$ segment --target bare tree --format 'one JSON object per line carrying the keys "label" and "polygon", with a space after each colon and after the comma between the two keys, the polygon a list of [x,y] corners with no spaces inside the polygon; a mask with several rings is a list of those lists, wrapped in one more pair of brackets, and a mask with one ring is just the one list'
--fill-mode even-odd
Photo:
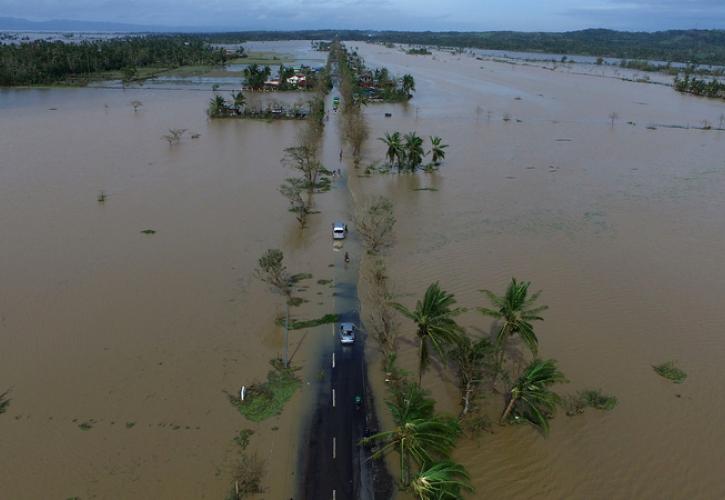
{"label": "bare tree", "polygon": [[388,277],[384,262],[379,258],[368,271],[366,276],[369,286],[368,296],[370,302],[368,327],[369,331],[378,343],[378,347],[383,354],[385,359],[396,352],[397,328],[397,316],[390,305],[393,300],[392,294],[389,290]]}
{"label": "bare tree", "polygon": [[134,100],[130,102],[130,104],[133,108],[134,112],[137,112],[139,108],[143,106],[143,103],[139,100]]}
{"label": "bare tree", "polygon": [[178,144],[181,140],[182,136],[183,136],[187,129],[178,129],[174,128],[169,130],[169,134],[163,135],[162,139],[166,140],[169,144],[169,146],[173,146],[174,144]]}
{"label": "bare tree", "polygon": [[354,112],[351,112],[346,115],[346,125],[345,136],[351,147],[355,167],[359,166],[361,158],[362,147],[369,135],[369,130],[366,124],[363,115],[358,107]]}
{"label": "bare tree", "polygon": [[317,185],[320,174],[326,172],[323,166],[317,159],[316,151],[314,147],[307,145],[301,145],[293,147],[286,148],[284,157],[282,163],[291,168],[298,171],[303,175],[305,183],[304,187],[310,191],[314,190]]}
{"label": "bare tree", "polygon": [[385,247],[391,245],[393,233],[393,228],[396,221],[393,211],[393,205],[391,201],[383,197],[375,197],[368,203],[360,214],[355,219],[357,230],[362,237],[367,249],[368,253],[375,254]]}
{"label": "bare tree", "polygon": [[296,178],[288,178],[279,188],[280,193],[290,202],[290,211],[294,213],[301,229],[306,226],[306,219],[310,212],[311,197],[308,190],[307,196],[303,197],[303,193],[306,189],[307,183],[306,179]]}
{"label": "bare tree", "polygon": [[612,128],[614,127],[615,119],[616,121],[619,117],[619,116],[617,112],[611,112],[608,117],[609,117],[610,121],[610,128]]}

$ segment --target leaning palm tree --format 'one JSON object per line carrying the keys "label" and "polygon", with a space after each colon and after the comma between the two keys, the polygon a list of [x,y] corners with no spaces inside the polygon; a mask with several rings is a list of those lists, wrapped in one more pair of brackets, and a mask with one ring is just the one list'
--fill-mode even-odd
{"label": "leaning palm tree", "polygon": [[410,132],[404,136],[403,150],[405,151],[405,159],[408,166],[412,171],[422,163],[423,158],[426,154],[423,148],[423,139],[414,132]]}
{"label": "leaning palm tree", "polygon": [[432,158],[431,158],[433,165],[439,165],[445,157],[445,149],[449,146],[446,144],[442,144],[442,138],[435,136],[430,136],[431,147],[431,151]]}
{"label": "leaning palm tree", "polygon": [[535,359],[527,367],[510,390],[508,403],[500,419],[503,424],[511,415],[517,420],[523,418],[539,429],[544,434],[548,433],[549,427],[549,421],[561,399],[557,394],[550,390],[550,386],[556,383],[566,382],[565,376],[558,368],[555,360],[545,360]]}
{"label": "leaning palm tree", "polygon": [[387,147],[386,156],[392,167],[397,161],[398,169],[400,169],[402,160],[403,152],[401,136],[400,132],[397,131],[392,133],[385,132],[384,136],[378,139],[385,143]]}
{"label": "leaning palm tree", "polygon": [[529,295],[528,290],[531,282],[520,282],[513,278],[503,296],[499,296],[488,290],[480,290],[486,294],[496,309],[482,308],[477,309],[483,314],[503,321],[496,337],[497,348],[500,352],[499,367],[503,359],[503,350],[509,337],[518,334],[534,356],[537,354],[538,340],[533,330],[532,321],[543,319],[539,314],[548,308],[548,306],[536,306],[534,305],[540,294],[541,290]]}
{"label": "leaning palm tree", "polygon": [[402,78],[401,84],[403,92],[410,97],[412,91],[415,91],[415,81],[412,75],[406,73]]}
{"label": "leaning palm tree", "polygon": [[420,500],[457,500],[462,499],[462,491],[474,492],[474,490],[470,483],[470,477],[464,467],[449,460],[444,460],[425,467],[418,473],[411,483],[410,488],[415,496]]}
{"label": "leaning palm tree", "polygon": [[434,416],[429,418],[418,418],[397,422],[394,430],[381,432],[362,440],[362,444],[367,444],[378,441],[382,442],[382,446],[371,456],[378,459],[392,451],[398,451],[400,458],[400,483],[403,488],[409,487],[411,461],[422,467],[437,458],[447,457],[451,452],[460,433],[460,427],[457,421],[449,417]]}
{"label": "leaning palm tree", "polygon": [[456,302],[454,295],[442,290],[437,282],[430,285],[426,291],[423,300],[418,300],[415,309],[411,310],[399,303],[390,304],[405,316],[415,322],[417,326],[417,334],[419,342],[419,361],[418,365],[419,379],[418,384],[421,385],[422,375],[429,363],[429,352],[431,346],[441,357],[445,357],[445,347],[453,343],[459,338],[461,330],[454,320],[453,317],[462,311],[458,308],[451,308]]}

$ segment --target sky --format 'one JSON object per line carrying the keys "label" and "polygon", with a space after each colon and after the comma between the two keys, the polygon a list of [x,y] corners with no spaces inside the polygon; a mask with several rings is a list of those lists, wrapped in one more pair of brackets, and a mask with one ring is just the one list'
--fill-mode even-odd
{"label": "sky", "polygon": [[725,29],[725,0],[259,0],[255,1],[243,0],[0,0],[0,16],[24,18],[34,20],[65,19],[186,27],[274,30],[330,28],[334,29],[409,30],[470,30],[563,31],[590,28],[604,28],[640,31],[695,28],[704,29]]}

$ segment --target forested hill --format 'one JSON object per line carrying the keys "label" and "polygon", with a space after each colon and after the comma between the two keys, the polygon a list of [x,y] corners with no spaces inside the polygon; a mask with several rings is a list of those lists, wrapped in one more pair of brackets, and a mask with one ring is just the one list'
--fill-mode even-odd
{"label": "forested hill", "polygon": [[234,33],[204,34],[209,40],[236,42],[241,40],[330,39],[336,36],[344,40],[366,40],[371,41],[515,51],[546,52],[561,54],[573,54],[632,59],[644,59],[701,64],[725,65],[725,30],[677,30],[654,32],[627,32],[599,29],[590,29],[570,32],[513,32],[507,31],[485,32],[420,32],[341,30],[292,31],[286,32],[255,31]]}

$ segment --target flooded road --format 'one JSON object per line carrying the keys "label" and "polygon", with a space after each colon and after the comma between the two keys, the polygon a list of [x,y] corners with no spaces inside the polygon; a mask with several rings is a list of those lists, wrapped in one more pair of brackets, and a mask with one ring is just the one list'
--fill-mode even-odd
{"label": "flooded road", "polygon": [[[244,420],[228,402],[225,392],[264,378],[271,358],[283,353],[283,332],[273,322],[284,310],[283,301],[252,276],[258,258],[266,248],[283,248],[289,271],[313,273],[294,316],[311,319],[330,312],[334,289],[317,282],[337,276],[340,255],[330,250],[329,215],[351,210],[331,192],[316,197],[317,214],[302,235],[277,186],[291,173],[279,164],[284,148],[295,144],[302,122],[208,121],[204,113],[212,93],[156,90],[54,89],[0,91],[0,392],[12,387],[10,408],[0,419],[0,483],[9,498],[69,497],[94,498],[224,498],[239,451],[233,439],[242,428],[254,429],[250,447],[267,460],[266,498],[289,498],[294,494],[301,418],[310,411],[321,383],[315,370],[324,344],[331,339],[329,326],[290,333],[290,351],[305,383],[280,416],[256,425]],[[466,307],[483,306],[482,287],[502,291],[511,276],[532,281],[550,308],[538,330],[542,356],[556,358],[571,382],[562,392],[598,386],[620,398],[615,411],[556,418],[546,440],[526,427],[500,428],[475,440],[463,440],[455,455],[470,471],[480,495],[495,498],[717,498],[725,496],[722,453],[725,431],[715,417],[725,410],[720,360],[724,351],[725,247],[725,133],[662,127],[717,123],[725,104],[675,93],[671,88],[554,72],[438,53],[433,57],[408,56],[394,50],[354,43],[370,65],[384,64],[396,73],[410,72],[416,77],[417,96],[407,105],[369,105],[365,112],[371,132],[364,163],[383,160],[383,143],[374,139],[391,130],[441,136],[450,145],[444,167],[432,174],[348,177],[355,200],[382,193],[394,201],[398,220],[395,245],[386,260],[399,301],[410,304],[436,279]],[[457,412],[457,396],[449,372],[432,370],[423,378],[444,411]],[[656,376],[650,365],[674,358],[689,376],[684,386],[674,386]],[[486,334],[491,324],[470,311],[461,320],[472,331]],[[171,128],[188,128],[182,143],[171,147],[160,138]],[[401,342],[403,365],[414,367],[415,345]],[[370,373],[383,395],[379,365],[371,351]],[[492,395],[486,402],[495,416],[501,401]],[[128,103],[136,98],[144,104],[136,114]],[[104,205],[95,201],[100,189],[109,195]],[[618,113],[613,128],[607,116]]]}
{"label": "flooded road", "polygon": [[[489,334],[492,324],[473,309],[485,305],[482,287],[501,293],[512,276],[533,282],[534,289],[543,289],[541,303],[551,306],[538,328],[541,357],[557,359],[571,383],[559,388],[563,394],[584,388],[601,388],[617,396],[620,404],[609,414],[594,411],[572,418],[559,413],[546,440],[527,427],[492,427],[493,434],[482,433],[479,440],[463,440],[454,457],[469,469],[480,498],[719,498],[725,496],[725,479],[722,474],[725,430],[715,417],[725,411],[725,397],[719,389],[725,382],[719,361],[724,351],[725,269],[720,263],[725,247],[725,133],[665,128],[654,124],[696,125],[705,120],[717,124],[725,103],[676,94],[671,88],[557,73],[434,52],[434,57],[406,56],[401,51],[354,43],[370,66],[385,65],[398,75],[408,71],[416,78],[417,96],[406,106],[378,105],[365,108],[372,138],[393,130],[440,136],[451,146],[440,172],[359,177],[352,188],[361,197],[379,193],[394,200],[397,220],[396,242],[387,259],[392,282],[403,304],[413,304],[431,282],[438,281],[470,310],[460,321],[473,334]],[[458,397],[452,372],[438,368],[425,375],[422,384],[434,392],[440,409],[458,413]],[[679,387],[658,377],[650,366],[674,358],[690,377]],[[401,342],[403,366],[414,372],[416,351],[412,324],[403,322],[408,341]],[[384,144],[374,139],[368,143],[367,162],[384,161]],[[484,403],[494,422],[504,407],[501,398],[491,395]],[[612,127],[607,117],[612,111],[619,115]]]}

